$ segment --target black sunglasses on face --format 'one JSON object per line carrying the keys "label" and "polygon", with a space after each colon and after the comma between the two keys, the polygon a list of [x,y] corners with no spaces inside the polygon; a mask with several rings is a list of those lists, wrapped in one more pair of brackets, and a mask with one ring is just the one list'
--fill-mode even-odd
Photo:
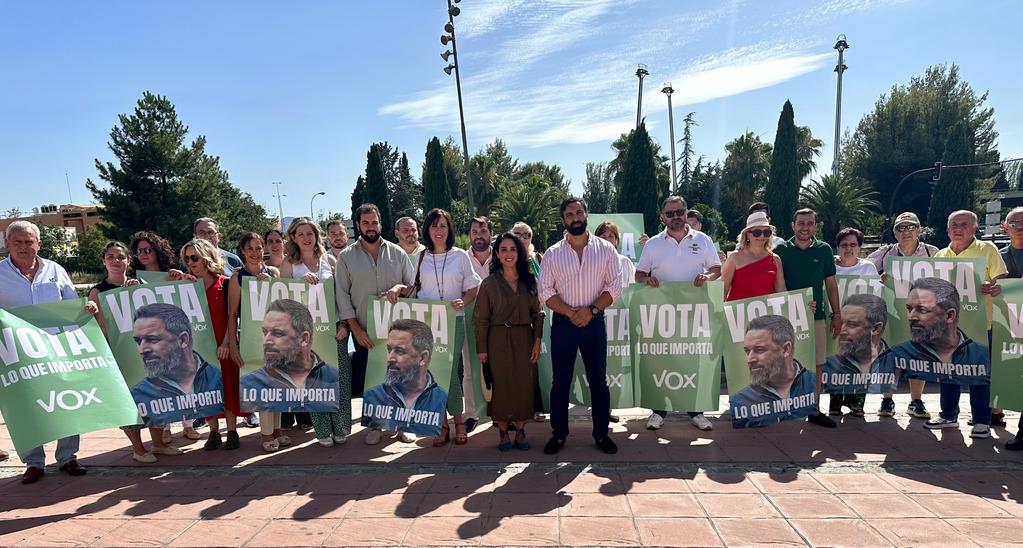
{"label": "black sunglasses on face", "polygon": [[755,237],[770,237],[774,232],[770,229],[752,229],[747,232],[752,236]]}
{"label": "black sunglasses on face", "polygon": [[894,230],[897,232],[905,232],[915,230],[919,226],[914,224],[903,224],[895,227]]}
{"label": "black sunglasses on face", "polygon": [[199,262],[203,259],[200,256],[196,255],[185,255],[183,258],[188,262]]}
{"label": "black sunglasses on face", "polygon": [[685,217],[688,211],[689,210],[683,209],[673,210],[663,211],[662,214],[667,218],[681,217]]}

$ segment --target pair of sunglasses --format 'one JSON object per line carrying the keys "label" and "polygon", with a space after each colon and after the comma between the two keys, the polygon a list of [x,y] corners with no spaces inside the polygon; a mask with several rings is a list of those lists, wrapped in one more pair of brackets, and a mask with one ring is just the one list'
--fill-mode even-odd
{"label": "pair of sunglasses", "polygon": [[672,210],[661,212],[666,218],[683,217],[687,214],[687,209],[678,209],[676,210]]}
{"label": "pair of sunglasses", "polygon": [[748,231],[748,234],[754,237],[770,237],[773,233],[772,229],[752,229]]}
{"label": "pair of sunglasses", "polygon": [[199,262],[204,259],[197,255],[185,255],[183,258],[188,262]]}
{"label": "pair of sunglasses", "polygon": [[893,228],[897,232],[903,232],[915,230],[919,226],[915,224],[902,224]]}

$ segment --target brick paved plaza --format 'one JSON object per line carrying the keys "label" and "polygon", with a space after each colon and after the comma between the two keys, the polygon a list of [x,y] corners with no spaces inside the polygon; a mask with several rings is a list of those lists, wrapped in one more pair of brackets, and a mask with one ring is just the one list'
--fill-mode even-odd
{"label": "brick paved plaza", "polygon": [[[620,453],[603,456],[588,442],[588,426],[579,416],[568,444],[556,458],[541,453],[550,427],[530,423],[531,452],[497,452],[493,428],[478,428],[466,446],[431,447],[425,438],[412,445],[387,439],[378,446],[365,446],[360,428],[343,447],[319,448],[310,434],[289,431],[297,445],[272,455],[260,452],[256,429],[242,429],[242,450],[205,452],[200,441],[183,440],[176,429],[175,444],[187,452],[151,465],[135,465],[123,434],[113,429],[83,436],[80,460],[91,469],[85,478],[71,478],[50,466],[40,483],[23,487],[19,482],[22,465],[14,456],[0,467],[0,546],[358,546],[379,545],[556,546],[1000,546],[1023,542],[1023,459],[1002,446],[1015,431],[1019,413],[1008,413],[1009,429],[995,428],[991,440],[970,440],[964,415],[961,430],[928,431],[904,415],[907,399],[897,397],[897,420],[845,417],[834,431],[795,421],[757,430],[733,430],[725,420],[715,420],[714,432],[700,433],[681,416],[672,415],[662,431],[647,431],[642,410],[625,410],[626,423],[614,426]],[[927,406],[936,413],[937,395],[927,395]],[[0,444],[10,449],[10,439],[2,428]],[[870,397],[867,410],[876,410],[876,396]]]}

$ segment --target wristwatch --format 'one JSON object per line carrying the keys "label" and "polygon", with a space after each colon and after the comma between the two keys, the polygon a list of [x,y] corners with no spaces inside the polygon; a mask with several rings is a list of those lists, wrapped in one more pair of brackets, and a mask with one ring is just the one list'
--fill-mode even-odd
{"label": "wristwatch", "polygon": [[602,313],[601,309],[594,305],[590,307],[590,311],[591,313],[594,317],[598,316]]}

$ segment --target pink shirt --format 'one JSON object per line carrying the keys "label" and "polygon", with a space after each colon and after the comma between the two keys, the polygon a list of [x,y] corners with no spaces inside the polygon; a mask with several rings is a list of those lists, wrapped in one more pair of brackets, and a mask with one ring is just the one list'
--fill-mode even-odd
{"label": "pink shirt", "polygon": [[565,238],[548,249],[543,258],[539,283],[539,300],[544,303],[556,294],[569,306],[574,308],[589,307],[597,300],[601,293],[607,291],[615,302],[620,299],[622,287],[621,265],[617,251],[614,246],[605,240],[589,235],[587,243],[583,250],[582,261]]}
{"label": "pink shirt", "polygon": [[482,263],[479,262],[474,252],[470,249],[468,251],[470,258],[470,262],[473,269],[480,278],[482,280],[489,276],[492,259],[492,254],[488,252],[486,261]]}

